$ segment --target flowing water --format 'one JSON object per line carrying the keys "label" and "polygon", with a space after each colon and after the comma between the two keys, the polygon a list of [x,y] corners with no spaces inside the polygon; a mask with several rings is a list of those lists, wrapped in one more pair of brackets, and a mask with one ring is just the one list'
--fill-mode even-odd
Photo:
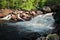
{"label": "flowing water", "polygon": [[39,15],[33,18],[29,21],[20,22],[12,23],[6,23],[7,25],[14,26],[18,29],[19,33],[22,32],[37,32],[41,34],[42,36],[42,34],[46,34],[51,33],[54,28],[53,25],[55,21],[52,15],[52,13],[46,13],[48,14]]}
{"label": "flowing water", "polygon": [[[13,23],[9,22],[4,23],[3,21],[3,25],[1,22],[0,27],[0,38],[1,36],[0,40],[35,40],[38,36],[38,35],[42,35],[41,36],[45,34],[48,35],[46,34],[52,33],[52,32],[55,27],[53,26],[55,21],[52,15],[54,13],[46,13],[48,14],[39,15],[31,19],[30,21],[18,22]],[[39,34],[36,34],[37,33]],[[28,39],[26,39],[26,38],[27,38]]]}

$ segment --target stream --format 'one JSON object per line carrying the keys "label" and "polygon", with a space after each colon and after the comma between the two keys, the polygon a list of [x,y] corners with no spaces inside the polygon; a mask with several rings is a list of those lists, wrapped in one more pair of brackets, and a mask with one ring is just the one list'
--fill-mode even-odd
{"label": "stream", "polygon": [[[4,37],[1,38],[2,40],[4,40],[3,38],[8,39],[8,40],[16,40],[16,39],[19,40],[20,39],[20,40],[26,40],[22,38],[26,37],[26,35],[28,35],[28,34],[30,35],[30,33],[32,33],[35,32],[41,35],[44,35],[44,34],[49,34],[49,33],[52,33],[53,29],[56,27],[54,27],[54,23],[55,23],[55,21],[52,15],[53,13],[42,14],[42,15],[39,15],[31,19],[30,21],[24,21],[24,22],[16,22],[16,23],[12,23],[10,22],[10,23],[5,23],[5,24],[1,25],[0,30],[2,30],[2,33],[1,33],[2,35],[1,36],[3,36],[4,35]],[[28,38],[29,36],[27,36]],[[3,33],[3,34],[2,33]],[[26,39],[27,40],[27,39]]]}

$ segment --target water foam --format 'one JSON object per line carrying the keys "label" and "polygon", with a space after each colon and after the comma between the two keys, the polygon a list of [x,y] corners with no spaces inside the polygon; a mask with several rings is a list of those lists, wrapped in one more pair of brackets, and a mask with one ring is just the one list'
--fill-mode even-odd
{"label": "water foam", "polygon": [[[14,25],[16,25],[18,29],[18,30],[23,31],[29,31],[29,30],[33,32],[41,32],[39,33],[43,32],[41,33],[49,32],[49,33],[54,29],[53,25],[55,21],[52,15],[54,13],[46,13],[48,14],[39,15],[33,18],[31,19],[33,20],[21,22],[13,23],[8,23],[8,25],[16,26]],[[22,30],[21,28],[22,26]]]}

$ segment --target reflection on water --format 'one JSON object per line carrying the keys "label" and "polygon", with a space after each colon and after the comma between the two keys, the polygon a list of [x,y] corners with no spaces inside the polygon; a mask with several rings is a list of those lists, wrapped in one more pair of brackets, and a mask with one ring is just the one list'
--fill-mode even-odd
{"label": "reflection on water", "polygon": [[52,31],[52,29],[54,29],[53,25],[55,21],[53,18],[52,13],[48,13],[48,14],[39,15],[33,18],[31,19],[33,20],[21,22],[11,23],[6,23],[7,25],[14,26],[19,30],[19,34],[21,32],[25,32],[23,31],[28,32],[37,32],[41,34],[42,32],[42,34],[45,33],[51,33]]}

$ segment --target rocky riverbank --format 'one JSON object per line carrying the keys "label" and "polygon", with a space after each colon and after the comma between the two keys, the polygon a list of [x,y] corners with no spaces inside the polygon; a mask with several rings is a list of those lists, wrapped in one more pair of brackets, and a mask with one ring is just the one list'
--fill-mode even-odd
{"label": "rocky riverbank", "polygon": [[51,13],[52,11],[50,7],[49,6],[45,6],[39,10],[29,10],[31,11],[17,9],[13,10],[14,9],[0,9],[0,20],[6,20],[19,21],[26,21],[30,20],[34,17],[38,15],[46,14],[47,13]]}
{"label": "rocky riverbank", "polygon": [[[57,24],[56,29],[53,32],[52,34],[48,34],[48,35],[45,34],[45,35],[42,35],[42,36],[39,33],[36,32],[31,32],[30,33],[28,32],[28,33],[25,32],[26,33],[22,32],[20,34],[18,34],[18,30],[17,30],[17,27],[15,25],[14,26],[10,26],[5,24],[5,25],[3,21],[7,22],[6,21],[14,21],[15,22],[15,21],[28,21],[31,20],[33,18],[39,15],[46,14],[46,13],[54,13],[55,14],[55,12],[52,11],[52,9],[50,7],[46,7],[46,6],[40,9],[40,10],[31,10],[32,11],[20,10],[20,9],[12,10],[12,9],[2,9],[0,10],[0,21],[2,21],[3,22],[3,24],[1,22],[0,29],[2,32],[0,33],[1,35],[0,36],[1,36],[1,40],[9,39],[8,40],[19,40],[22,39],[22,40],[58,40],[59,38],[58,38],[59,36],[58,35],[60,35],[60,32],[59,31],[60,31],[60,28],[59,27],[60,24]],[[55,17],[55,15],[53,15]],[[56,22],[59,23],[59,22]],[[4,20],[2,21],[2,20]],[[57,34],[59,34],[57,35]],[[5,36],[3,37],[3,36]],[[9,37],[7,38],[7,37]],[[51,37],[53,37],[51,38]],[[3,39],[3,38],[5,38]],[[47,38],[49,38],[47,39]],[[20,26],[21,27],[21,26]],[[28,27],[27,27],[28,28]],[[25,29],[25,28],[24,28]],[[13,34],[13,35],[12,35]],[[21,38],[20,38],[21,37]],[[56,39],[55,38],[56,38]]]}

